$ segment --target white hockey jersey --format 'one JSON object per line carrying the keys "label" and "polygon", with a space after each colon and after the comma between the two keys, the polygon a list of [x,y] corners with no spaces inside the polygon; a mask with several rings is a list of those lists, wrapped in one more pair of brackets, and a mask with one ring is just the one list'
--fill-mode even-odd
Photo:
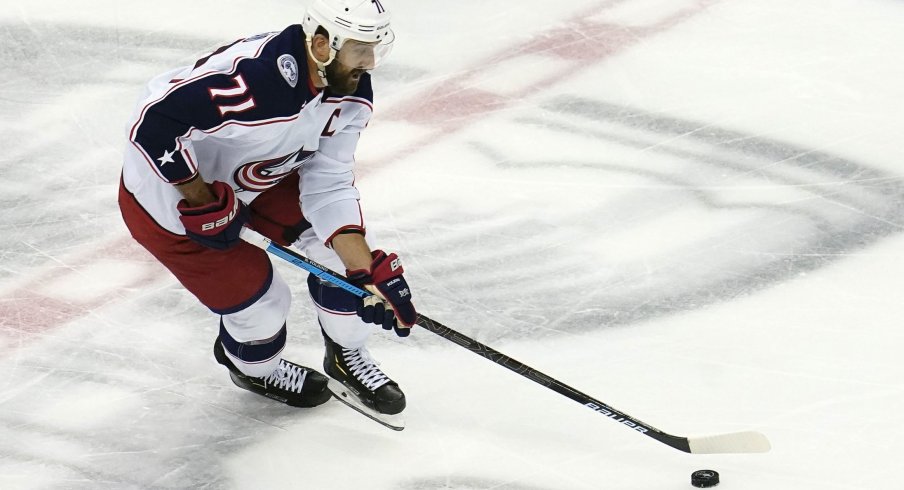
{"label": "white hockey jersey", "polygon": [[311,84],[306,61],[306,51],[301,26],[295,24],[280,32],[262,34],[225,45],[192,66],[178,68],[154,78],[147,87],[130,121],[123,173],[124,186],[159,225],[173,233],[185,234],[176,206],[182,196],[173,184],[185,182],[199,174],[206,182],[221,181],[231,186],[240,200],[248,204],[262,192],[275,185],[292,172],[300,172],[300,207],[319,238],[326,244],[339,230],[364,227],[353,176],[354,154],[360,131],[366,126],[372,113],[372,91],[369,73],[363,75],[353,96],[332,96],[327,88],[319,91]]}

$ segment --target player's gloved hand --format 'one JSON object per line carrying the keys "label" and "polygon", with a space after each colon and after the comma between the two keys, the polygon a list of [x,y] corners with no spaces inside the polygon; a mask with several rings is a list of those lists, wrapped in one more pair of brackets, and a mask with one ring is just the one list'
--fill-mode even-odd
{"label": "player's gloved hand", "polygon": [[[387,330],[394,328],[397,335],[404,338],[409,335],[411,326],[417,321],[417,314],[411,300],[412,296],[408,284],[402,275],[404,271],[398,257],[395,253],[387,254],[381,250],[374,250],[372,254],[372,262],[369,270],[360,269],[346,272],[347,277],[350,282],[375,294],[361,300],[358,305],[357,313],[365,322],[380,325]],[[389,304],[389,309],[384,305]]]}
{"label": "player's gloved hand", "polygon": [[184,198],[176,206],[181,215],[180,219],[186,230],[186,235],[198,243],[215,249],[224,250],[236,245],[240,241],[239,234],[243,226],[250,219],[250,213],[246,206],[236,197],[232,188],[223,182],[215,181],[209,186],[217,201],[192,208]]}

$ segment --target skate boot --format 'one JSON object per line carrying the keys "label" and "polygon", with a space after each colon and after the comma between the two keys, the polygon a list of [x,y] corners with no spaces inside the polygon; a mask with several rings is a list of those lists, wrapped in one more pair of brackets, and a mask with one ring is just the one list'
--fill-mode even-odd
{"label": "skate boot", "polygon": [[227,356],[221,342],[217,338],[214,348],[214,354],[217,362],[229,368],[231,378],[234,384],[242,388],[295,407],[313,407],[323,404],[331,397],[331,393],[327,386],[327,377],[312,369],[281,359],[278,368],[267,377],[254,377],[248,376],[239,371]]}
{"label": "skate boot", "polygon": [[406,405],[405,396],[397,384],[382,372],[365,347],[354,349],[347,349],[333,341],[325,332],[321,329],[325,343],[324,371],[330,377],[329,388],[339,400],[367,416],[394,430],[403,430],[405,421],[398,414],[403,411]]}

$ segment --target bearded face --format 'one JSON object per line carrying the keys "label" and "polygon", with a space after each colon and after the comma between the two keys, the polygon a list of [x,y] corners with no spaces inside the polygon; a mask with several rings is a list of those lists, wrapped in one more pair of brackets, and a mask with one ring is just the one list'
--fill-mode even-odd
{"label": "bearded face", "polygon": [[328,83],[332,91],[341,95],[348,95],[355,92],[362,75],[375,67],[376,63],[375,43],[366,43],[354,40],[348,40],[344,44],[331,63],[326,66],[325,71]]}
{"label": "bearded face", "polygon": [[333,62],[326,66],[325,71],[330,90],[338,95],[348,95],[353,94],[356,90],[361,77],[367,71],[360,68],[351,68],[337,62]]}

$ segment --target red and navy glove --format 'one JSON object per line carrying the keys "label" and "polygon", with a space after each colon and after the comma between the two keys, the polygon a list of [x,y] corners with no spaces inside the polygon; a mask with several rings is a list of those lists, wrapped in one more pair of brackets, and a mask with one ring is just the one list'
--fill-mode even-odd
{"label": "red and navy glove", "polygon": [[[346,272],[347,277],[350,282],[375,294],[363,299],[358,303],[357,314],[364,322],[380,325],[386,330],[395,329],[396,334],[401,337],[407,337],[410,332],[410,327],[414,325],[417,319],[417,314],[411,300],[412,296],[408,284],[402,275],[404,271],[398,257],[395,253],[387,254],[381,250],[374,250],[372,254],[372,262],[369,270],[360,269]],[[390,308],[384,307],[384,302],[388,304]]]}
{"label": "red and navy glove", "polygon": [[250,219],[250,212],[243,202],[237,199],[232,188],[223,182],[215,181],[209,186],[217,201],[192,208],[184,198],[177,205],[177,210],[181,213],[180,219],[185,228],[187,237],[205,246],[221,250],[227,249],[240,242],[239,234],[242,228]]}

